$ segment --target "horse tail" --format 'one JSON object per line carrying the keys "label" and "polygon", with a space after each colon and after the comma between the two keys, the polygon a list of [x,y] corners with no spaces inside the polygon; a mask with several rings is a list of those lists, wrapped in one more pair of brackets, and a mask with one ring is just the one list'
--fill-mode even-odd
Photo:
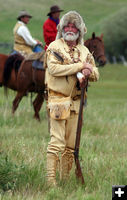
{"label": "horse tail", "polygon": [[31,99],[30,98],[31,102],[31,107],[33,103],[32,101],[32,98],[33,94],[32,96],[33,93],[31,91],[31,97],[30,95]]}
{"label": "horse tail", "polygon": [[17,73],[23,60],[24,60],[24,57],[22,55],[18,54],[16,54],[16,56],[14,66],[15,72]]}
{"label": "horse tail", "polygon": [[8,97],[8,89],[5,85],[4,88],[4,95]]}
{"label": "horse tail", "polygon": [[7,84],[10,78],[11,73],[13,66],[14,60],[15,62],[15,55],[13,56],[9,56],[5,63],[3,75],[3,79],[4,85],[8,85]]}
{"label": "horse tail", "polygon": [[24,57],[19,54],[13,54],[15,55],[10,55],[6,61],[5,63],[3,75],[3,82],[6,87],[7,85],[7,84],[11,76],[12,69],[15,69],[16,75],[18,71],[21,63],[23,61]]}

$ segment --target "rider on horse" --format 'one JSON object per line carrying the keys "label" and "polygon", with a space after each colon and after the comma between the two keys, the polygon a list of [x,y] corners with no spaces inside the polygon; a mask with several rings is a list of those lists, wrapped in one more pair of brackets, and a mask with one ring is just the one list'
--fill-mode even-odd
{"label": "rider on horse", "polygon": [[[42,46],[42,42],[38,41],[40,40],[35,40],[31,35],[29,30],[26,25],[29,23],[30,18],[32,18],[32,16],[25,11],[21,11],[18,17],[17,18],[18,21],[15,26],[13,30],[14,36],[14,45],[12,54],[14,54],[18,52],[24,56],[26,56],[30,54],[35,50],[35,52],[38,52],[39,46],[37,49],[36,46],[38,45]],[[42,50],[41,48],[40,50]]]}

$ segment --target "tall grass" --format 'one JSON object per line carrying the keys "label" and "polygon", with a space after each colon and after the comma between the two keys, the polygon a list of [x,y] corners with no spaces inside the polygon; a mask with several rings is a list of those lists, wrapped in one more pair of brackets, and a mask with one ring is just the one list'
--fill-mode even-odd
{"label": "tall grass", "polygon": [[14,116],[11,115],[11,111],[12,101],[15,95],[13,91],[9,91],[8,100],[4,95],[2,87],[0,90],[0,152],[0,194],[1,199],[20,200],[48,200],[52,199],[83,200],[107,200],[111,199],[112,189],[112,185],[126,185],[127,181],[126,172],[127,174],[127,158],[126,154],[127,140],[127,119],[126,115],[127,105],[127,92],[127,81],[126,76],[127,72],[127,68],[121,65],[108,65],[103,68],[99,69],[100,73],[100,80],[96,83],[91,83],[88,92],[88,104],[84,111],[84,122],[82,132],[80,150],[80,156],[81,164],[85,180],[85,187],[76,181],[74,170],[76,169],[74,164],[69,181],[65,184],[59,181],[59,172],[57,175],[57,179],[58,187],[52,189],[47,187],[46,180],[46,150],[49,139],[46,110],[44,104],[40,112],[41,118],[41,124],[32,118],[33,114],[33,109],[30,104],[30,98],[24,97],[17,110]]}

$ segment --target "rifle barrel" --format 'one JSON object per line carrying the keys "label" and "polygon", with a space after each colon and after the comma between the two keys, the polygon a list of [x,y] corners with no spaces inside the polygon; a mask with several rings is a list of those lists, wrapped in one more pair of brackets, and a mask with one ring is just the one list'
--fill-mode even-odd
{"label": "rifle barrel", "polygon": [[78,121],[76,135],[75,149],[74,153],[76,168],[75,173],[76,171],[76,177],[81,180],[82,184],[84,184],[85,183],[83,175],[80,164],[79,159],[79,151],[80,143],[81,131],[82,127],[83,113],[84,99],[85,91],[87,87],[88,83],[88,80],[87,80],[85,85],[83,85],[85,86],[81,88],[81,95],[80,106],[79,110]]}

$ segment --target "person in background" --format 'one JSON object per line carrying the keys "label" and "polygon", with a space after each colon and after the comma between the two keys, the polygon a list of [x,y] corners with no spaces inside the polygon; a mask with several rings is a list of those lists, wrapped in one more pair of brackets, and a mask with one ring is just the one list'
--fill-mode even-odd
{"label": "person in background", "polygon": [[60,18],[59,20],[60,14],[60,12],[64,11],[62,10],[56,5],[55,5],[51,7],[50,10],[50,12],[46,15],[50,17],[44,22],[43,27],[43,33],[45,44],[45,50],[46,50],[50,43],[55,40],[57,32],[57,25],[59,24]]}
{"label": "person in background", "polygon": [[[89,51],[84,45],[84,41],[83,37],[87,30],[84,22],[80,14],[75,11],[70,11],[62,17],[58,26],[58,30],[56,40],[50,44],[46,51],[45,67],[46,69],[46,77],[45,81],[48,93],[47,109],[49,110],[50,116],[50,141],[47,148],[47,181],[50,186],[56,186],[56,171],[57,163],[60,157],[60,176],[61,180],[67,181],[69,177],[70,172],[74,158],[74,152],[77,126],[81,95],[81,88],[86,80],[93,81],[97,81],[99,78],[99,74],[98,69],[95,65],[94,59],[92,55]],[[67,111],[70,107],[70,115],[64,115],[67,108]],[[80,73],[81,77],[77,76],[78,73]],[[68,98],[72,100],[67,100]]]}
{"label": "person in background", "polygon": [[18,52],[22,55],[24,56],[28,56],[27,55],[32,53],[33,52],[33,48],[38,45],[41,45],[42,47],[42,42],[39,42],[41,41],[35,39],[32,37],[30,32],[26,25],[30,22],[29,21],[32,17],[28,12],[24,11],[20,11],[19,16],[18,14],[17,20],[18,20],[13,30],[14,38],[14,42],[13,53]]}

